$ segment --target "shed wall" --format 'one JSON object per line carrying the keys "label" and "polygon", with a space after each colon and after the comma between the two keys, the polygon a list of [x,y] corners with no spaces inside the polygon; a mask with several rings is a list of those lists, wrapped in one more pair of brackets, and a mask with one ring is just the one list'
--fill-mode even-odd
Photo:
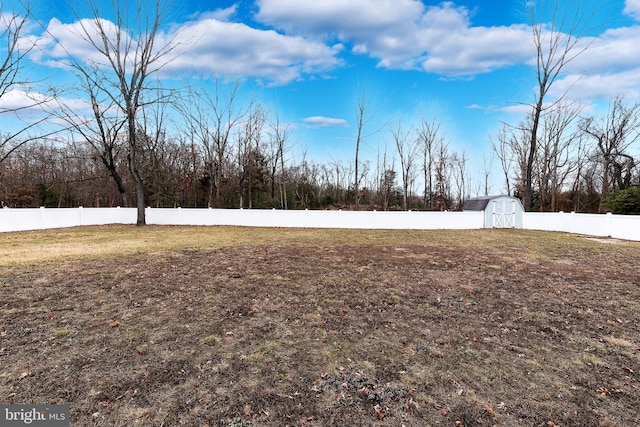
{"label": "shed wall", "polygon": [[514,197],[506,196],[489,196],[487,197],[482,197],[465,201],[465,211],[476,211],[480,210],[484,211],[484,228],[523,228],[523,208],[520,200]]}

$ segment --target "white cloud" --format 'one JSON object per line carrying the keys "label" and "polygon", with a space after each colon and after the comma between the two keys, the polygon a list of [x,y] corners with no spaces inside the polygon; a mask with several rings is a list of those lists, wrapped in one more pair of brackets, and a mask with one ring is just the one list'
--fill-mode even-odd
{"label": "white cloud", "polygon": [[[255,28],[243,23],[230,21],[238,14],[236,6],[199,15],[187,23],[172,28],[171,33],[161,34],[159,44],[174,38],[183,51],[169,62],[163,72],[239,78],[253,78],[277,85],[314,76],[325,77],[343,64],[340,54],[349,48],[355,54],[368,56],[377,60],[380,68],[420,70],[448,77],[469,77],[512,65],[533,64],[534,53],[530,27],[523,24],[487,27],[472,25],[469,10],[450,2],[429,6],[418,0],[256,0],[257,10],[255,19],[274,28],[269,30]],[[640,66],[640,25],[607,30],[599,36],[584,40],[592,45],[565,68],[568,73],[584,76],[579,80],[595,82],[608,80],[607,76],[620,75],[633,79]],[[88,21],[64,24],[54,18],[48,25],[48,34],[41,39],[42,61],[65,58],[68,54],[86,61],[104,61],[90,45],[79,37]],[[640,0],[626,0],[625,14],[640,12]],[[632,79],[609,87],[635,88],[640,83]],[[558,88],[567,87],[566,81],[557,83]]]}
{"label": "white cloud", "polygon": [[445,75],[467,75],[480,73],[522,61],[531,57],[530,32],[526,26],[518,25],[495,27],[473,27],[470,22],[468,10],[448,2],[426,8],[422,2],[414,0],[333,0],[318,2],[291,0],[258,0],[259,10],[256,18],[265,23],[295,34],[308,34],[321,38],[337,37],[342,42],[351,44],[354,53],[368,55],[379,60],[379,67],[402,69],[420,69]]}
{"label": "white cloud", "polygon": [[45,93],[31,91],[27,91],[22,88],[15,88],[3,94],[0,100],[0,124],[5,132],[19,132],[27,128],[44,120],[50,121],[49,113],[45,112],[49,110],[56,104],[51,96]]}
{"label": "white cloud", "polygon": [[624,13],[630,16],[636,20],[640,20],[640,0],[626,0],[625,3]]}
{"label": "white cloud", "polygon": [[174,71],[193,72],[206,76],[232,76],[262,79],[274,84],[283,84],[299,79],[308,74],[320,74],[329,72],[341,64],[337,56],[342,47],[330,47],[318,41],[313,41],[297,36],[286,36],[271,30],[259,30],[240,23],[226,22],[215,19],[203,19],[188,24],[179,30],[176,41],[183,44],[185,50],[168,64],[165,71]]}
{"label": "white cloud", "polygon": [[[423,31],[424,37],[431,41],[427,49],[428,55],[422,63],[424,71],[434,72],[445,75],[472,75],[491,71],[503,67],[527,61],[532,57],[532,51],[529,30],[526,26],[514,25],[507,27],[484,27],[466,28],[453,35],[445,35],[444,27],[436,30],[429,28]],[[439,32],[441,37],[437,37]]]}
{"label": "white cloud", "polygon": [[7,111],[11,111],[30,107],[39,102],[44,100],[44,96],[38,95],[35,100],[33,95],[31,95],[20,89],[15,89],[4,93],[0,100],[0,113]]}
{"label": "white cloud", "polygon": [[[87,64],[106,65],[106,60],[93,45],[100,46],[101,41],[93,20],[86,19],[70,24],[65,24],[54,17],[49,23],[46,31],[37,42],[39,49],[32,50],[32,58],[38,61],[45,62],[51,66],[58,66],[62,64],[53,64],[57,61],[62,61],[73,58]],[[117,27],[109,21],[100,19],[100,24],[105,32],[112,40],[116,40]],[[127,34],[123,32],[121,44],[128,44]]]}
{"label": "white cloud", "polygon": [[636,26],[609,29],[599,36],[582,40],[582,45],[578,45],[576,51],[580,51],[588,43],[587,48],[565,67],[566,74],[553,84],[549,96],[558,97],[568,94],[573,98],[588,101],[600,98],[607,98],[622,94],[632,97],[640,95],[640,26]]}
{"label": "white cloud", "polygon": [[259,8],[256,18],[263,22],[268,23],[292,33],[322,36],[334,34],[343,39],[348,39],[381,30],[387,32],[395,27],[400,23],[410,22],[422,13],[424,6],[421,1],[415,0],[324,0],[320,1],[288,0],[256,0]]}
{"label": "white cloud", "polygon": [[345,119],[334,118],[319,116],[308,117],[303,119],[304,123],[312,127],[348,127],[348,123]]}
{"label": "white cloud", "polygon": [[[523,24],[490,27],[473,26],[468,9],[447,1],[435,6],[426,6],[418,0],[327,0],[322,2],[294,0],[258,0],[259,11],[256,16],[258,20],[290,33],[301,34],[326,40],[334,38],[350,46],[353,53],[372,57],[378,60],[378,67],[397,69],[417,69],[450,77],[471,76],[514,65],[526,64],[533,65],[535,54],[530,26]],[[625,77],[632,78],[635,69],[640,69],[640,26],[606,30],[600,37],[586,39],[576,50],[589,41],[591,46],[564,69],[569,72],[593,77],[592,81],[626,70]],[[640,20],[640,0],[626,0],[625,12]],[[625,85],[617,84],[611,87],[632,87],[638,83],[634,80]],[[568,79],[557,87],[566,87]]]}
{"label": "white cloud", "polygon": [[550,92],[550,96],[554,97],[558,97],[568,93],[571,98],[586,101],[613,97],[619,94],[624,94],[630,98],[640,97],[640,67],[634,69],[617,72],[590,74],[571,74],[560,80],[555,83]]}
{"label": "white cloud", "polygon": [[204,19],[214,19],[224,21],[230,21],[231,17],[235,15],[237,10],[237,5],[233,5],[227,8],[211,11],[200,14],[191,18]]}
{"label": "white cloud", "polygon": [[590,43],[586,50],[570,63],[567,69],[573,72],[585,73],[590,74],[596,73],[611,72],[611,70],[622,70],[640,67],[640,26],[633,26],[605,30],[603,34],[595,38],[585,39],[584,43]]}
{"label": "white cloud", "polygon": [[[173,41],[180,48],[164,59],[168,62],[162,71],[181,74],[188,73],[209,76],[251,77],[264,80],[272,84],[283,84],[299,79],[308,74],[320,74],[329,72],[342,63],[337,56],[342,49],[340,45],[330,47],[321,42],[309,40],[299,36],[288,36],[280,34],[275,31],[255,29],[244,24],[224,21],[217,18],[227,18],[233,14],[236,9],[230,8],[218,13],[206,14],[179,27],[172,28],[173,33],[159,35],[156,45],[161,47]],[[60,66],[54,62],[70,57],[97,64],[104,63],[105,59],[86,41],[82,39],[84,32],[83,25],[89,29],[90,22],[86,21],[64,24],[53,18],[47,27],[47,33],[39,42],[41,47],[34,59],[52,66]],[[102,21],[109,31],[115,31],[115,27],[107,21]]]}

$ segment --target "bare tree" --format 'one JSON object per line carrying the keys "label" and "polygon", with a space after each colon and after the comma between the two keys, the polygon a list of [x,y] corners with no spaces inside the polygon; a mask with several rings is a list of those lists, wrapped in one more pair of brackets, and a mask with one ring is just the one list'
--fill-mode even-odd
{"label": "bare tree", "polygon": [[423,200],[425,208],[434,209],[433,186],[433,174],[435,151],[437,146],[443,142],[443,138],[440,131],[441,123],[434,118],[430,121],[422,118],[420,126],[417,130],[417,136],[422,149],[424,188]]}
{"label": "bare tree", "polygon": [[511,133],[510,128],[504,124],[497,132],[495,139],[491,136],[492,149],[498,159],[499,159],[501,168],[504,176],[504,179],[506,194],[511,195],[511,182],[510,177],[512,173],[514,160],[510,150],[509,140]]}
{"label": "bare tree", "polygon": [[401,169],[403,188],[403,209],[408,210],[408,201],[410,194],[411,185],[415,177],[414,164],[420,149],[419,139],[413,137],[413,133],[411,129],[404,131],[400,120],[395,127],[390,129],[398,154]]}
{"label": "bare tree", "polygon": [[30,11],[28,4],[20,17],[15,11],[6,12],[0,4],[0,39],[6,48],[2,50],[4,54],[0,59],[0,99],[10,91],[26,82],[20,80],[18,74],[21,69],[23,60],[33,47],[33,44],[25,48],[20,43],[21,33],[27,21]]}
{"label": "bare tree", "polygon": [[247,106],[239,106],[238,101],[240,82],[236,81],[230,84],[226,84],[217,78],[211,90],[204,88],[192,89],[181,108],[187,127],[187,131],[192,134],[203,150],[205,158],[205,166],[209,181],[208,207],[221,207],[221,191],[225,168],[229,160],[234,134],[252,107],[252,102]]}
{"label": "bare tree", "polygon": [[633,171],[639,163],[628,150],[632,144],[640,139],[640,103],[626,104],[623,96],[619,95],[610,101],[607,115],[599,120],[592,117],[583,120],[580,125],[581,129],[590,137],[595,140],[597,157],[601,166],[601,196],[600,209],[602,212],[605,195],[610,191],[630,187]]}
{"label": "bare tree", "polygon": [[541,144],[538,159],[539,164],[537,168],[539,175],[540,210],[556,211],[557,207],[557,199],[569,175],[574,172],[576,165],[575,150],[580,142],[580,131],[573,126],[582,108],[579,104],[571,102],[561,102],[556,104],[554,109],[544,116],[542,124]]}
{"label": "bare tree", "polygon": [[[0,58],[0,101],[10,92],[18,90],[23,91],[29,87],[30,81],[22,76],[22,68],[24,60],[35,46],[35,42],[27,42],[27,39],[21,36],[31,12],[29,3],[24,3],[22,9],[18,11],[14,10],[8,11],[0,4],[0,43],[4,44]],[[20,120],[20,113],[37,106],[42,105],[47,101],[48,97],[29,96],[28,92],[24,92],[26,102],[19,106],[0,106],[0,115],[12,114],[16,116],[17,122],[24,123],[19,129],[0,135],[0,165],[18,148],[35,138],[26,134],[45,120],[46,117],[27,122]]]}
{"label": "bare tree", "polygon": [[464,201],[469,192],[468,188],[468,181],[466,180],[467,170],[467,164],[468,158],[466,152],[464,151],[459,154],[455,152],[451,154],[451,163],[453,175],[453,180],[456,186],[457,209],[462,210],[464,203]]}
{"label": "bare tree", "polygon": [[[507,194],[522,197],[524,192],[527,166],[527,157],[529,152],[530,134],[530,129],[528,128],[529,120],[526,119],[516,127],[505,124],[500,128],[496,135],[497,142],[492,139],[492,149],[500,161],[505,180],[505,187]],[[538,163],[533,163],[532,168],[536,167]]]}
{"label": "bare tree", "polygon": [[279,162],[281,169],[279,188],[281,205],[281,209],[288,209],[285,162],[284,156],[287,148],[286,144],[289,138],[289,127],[281,123],[279,116],[276,111],[275,117],[270,124],[271,129],[269,133],[270,156],[271,168],[270,166],[271,184],[271,198],[275,199],[276,175]]}
{"label": "bare tree", "polygon": [[88,101],[91,112],[88,117],[73,108],[61,97],[56,98],[56,106],[50,113],[68,124],[70,131],[81,136],[84,142],[88,144],[99,159],[116,185],[120,198],[120,204],[123,208],[128,206],[125,184],[119,168],[121,153],[123,149],[123,135],[126,122],[121,113],[120,109],[115,106],[111,98],[104,96],[92,82],[93,72],[84,74],[89,69],[81,69],[78,78],[82,91],[89,97]]}
{"label": "bare tree", "polygon": [[361,172],[361,163],[359,158],[361,145],[364,139],[365,139],[378,131],[379,130],[366,134],[366,128],[374,118],[374,116],[370,110],[370,106],[367,99],[366,91],[363,91],[361,95],[357,100],[356,111],[356,148],[355,153],[354,176],[355,210],[359,210],[360,192],[360,184],[362,179],[365,174]]}
{"label": "bare tree", "polygon": [[239,208],[245,207],[244,196],[246,192],[247,196],[247,204],[249,209],[253,208],[253,192],[254,186],[262,175],[261,171],[264,161],[261,144],[263,128],[266,121],[266,112],[260,104],[256,104],[249,112],[237,135],[237,145],[239,176]]}
{"label": "bare tree", "polygon": [[580,138],[576,151],[575,160],[575,166],[573,176],[573,181],[571,185],[572,205],[572,210],[576,212],[580,212],[584,206],[583,199],[583,194],[593,194],[598,192],[592,190],[596,187],[593,186],[595,171],[592,163],[591,165],[588,158],[589,152],[585,142],[585,138]]}
{"label": "bare tree", "polygon": [[441,211],[449,209],[448,208],[450,200],[450,174],[451,168],[450,164],[451,156],[448,149],[448,145],[443,141],[441,141],[436,148],[435,152],[436,156],[434,160],[434,197],[435,203],[434,208]]}
{"label": "bare tree", "polygon": [[[529,150],[526,163],[524,197],[523,203],[526,211],[531,210],[533,190],[532,184],[534,163],[538,146],[538,132],[542,114],[551,107],[545,103],[550,90],[568,64],[587,49],[588,45],[581,46],[579,34],[583,27],[582,16],[580,9],[576,11],[561,10],[562,1],[558,0],[541,1],[543,2],[528,2],[534,46],[536,51],[536,68],[537,84],[534,103],[531,105],[532,109],[529,143]],[[550,11],[547,22],[543,22],[547,11]]]}
{"label": "bare tree", "polygon": [[307,209],[319,206],[321,197],[320,190],[320,186],[322,178],[322,169],[320,165],[312,161],[308,161],[306,152],[303,152],[300,163],[292,168],[292,176],[290,181],[295,188],[296,200],[300,207]]}
{"label": "bare tree", "polygon": [[393,191],[395,187],[395,179],[396,175],[395,168],[395,160],[393,157],[389,158],[387,144],[385,140],[383,151],[379,146],[378,151],[375,177],[376,199],[376,205],[381,205],[383,210],[387,210],[389,206],[389,202],[393,199]]}
{"label": "bare tree", "polygon": [[366,121],[366,92],[363,92],[361,97],[357,100],[356,121],[357,131],[356,138],[355,161],[355,177],[354,181],[355,203],[355,209],[359,210],[359,186],[360,182],[359,171],[359,161],[360,145],[363,138],[362,134]]}
{"label": "bare tree", "polygon": [[333,178],[334,199],[339,203],[343,203],[345,200],[344,192],[347,188],[349,186],[350,176],[351,171],[349,166],[344,165],[341,159],[332,159],[329,165],[330,169],[330,174]]}
{"label": "bare tree", "polygon": [[[91,20],[81,19],[79,11],[74,9],[81,29],[77,36],[87,42],[98,54],[101,60],[81,59],[72,60],[72,65],[90,79],[91,83],[110,98],[121,111],[126,122],[128,167],[135,186],[137,213],[137,225],[145,225],[145,188],[139,169],[137,157],[140,149],[138,138],[138,114],[144,102],[157,102],[151,97],[145,98],[144,94],[150,90],[149,77],[158,72],[168,61],[167,57],[175,48],[175,43],[171,40],[162,45],[157,45],[159,31],[168,16],[171,0],[155,0],[151,2],[137,0],[131,5],[127,0],[114,0],[110,2],[102,2],[98,0],[89,0],[86,6]],[[113,23],[103,19],[104,16],[113,16]]]}
{"label": "bare tree", "polygon": [[151,103],[143,103],[137,122],[137,138],[139,142],[139,172],[144,179],[146,191],[151,193],[148,198],[150,203],[155,202],[155,207],[159,207],[166,202],[167,197],[173,199],[171,204],[175,207],[178,203],[175,199],[175,188],[164,188],[181,179],[181,177],[173,176],[165,169],[177,159],[173,152],[171,139],[167,134],[169,115],[170,98],[163,95],[163,89],[158,85],[156,96],[152,91],[148,91],[156,101]]}
{"label": "bare tree", "polygon": [[494,158],[494,153],[492,152],[488,160],[485,154],[483,157],[482,180],[481,184],[483,187],[483,195],[488,197],[491,187],[489,181],[493,164]]}
{"label": "bare tree", "polygon": [[395,200],[396,176],[397,173],[394,168],[394,163],[393,159],[390,165],[382,170],[380,178],[379,193],[380,191],[383,201],[383,209],[386,211],[388,208],[390,202]]}

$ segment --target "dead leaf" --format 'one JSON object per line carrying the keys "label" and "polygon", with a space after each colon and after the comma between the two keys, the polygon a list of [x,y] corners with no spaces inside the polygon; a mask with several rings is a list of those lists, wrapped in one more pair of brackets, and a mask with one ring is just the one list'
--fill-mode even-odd
{"label": "dead leaf", "polygon": [[410,398],[406,404],[405,403],[405,407],[408,411],[412,412],[417,410],[420,408],[419,404],[412,399]]}
{"label": "dead leaf", "polygon": [[21,380],[31,375],[31,373],[27,371],[26,371],[22,373],[21,373],[19,377],[19,380]]}
{"label": "dead leaf", "polygon": [[123,394],[115,398],[116,401],[123,399],[122,398],[137,394],[137,389],[133,390],[129,389],[127,389]]}
{"label": "dead leaf", "polygon": [[386,414],[379,404],[374,405],[374,409],[376,413],[378,419],[381,420],[385,418]]}
{"label": "dead leaf", "polygon": [[120,326],[120,322],[118,321],[113,321],[115,322],[111,322],[110,325],[113,328],[119,327]]}
{"label": "dead leaf", "polygon": [[113,406],[113,402],[111,401],[106,400],[98,403],[97,406],[102,407],[106,407],[104,408],[111,409]]}
{"label": "dead leaf", "polygon": [[483,411],[487,413],[488,415],[493,416],[495,415],[495,413],[493,409],[487,405],[485,404],[483,407]]}

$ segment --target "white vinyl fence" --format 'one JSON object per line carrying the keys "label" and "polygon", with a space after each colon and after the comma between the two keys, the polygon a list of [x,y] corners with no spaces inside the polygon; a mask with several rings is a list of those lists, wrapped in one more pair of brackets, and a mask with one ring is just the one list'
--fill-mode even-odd
{"label": "white vinyl fence", "polygon": [[[392,229],[413,229],[418,230],[441,229],[480,229],[484,227],[484,215],[483,211],[457,212],[395,212],[369,211],[365,212],[310,210],[265,210],[162,208],[146,208],[147,225],[199,225],[212,226],[219,225],[271,227],[327,228]],[[81,208],[0,209],[0,232],[23,231],[93,225],[122,224],[136,224],[136,208]],[[523,229],[555,231],[640,241],[640,216],[629,216],[605,214],[549,213],[528,212],[523,215]]]}
{"label": "white vinyl fence", "polygon": [[628,240],[640,241],[640,216],[631,215],[594,214],[566,213],[548,213],[526,212],[523,216],[523,229],[554,231],[574,233],[602,237],[609,237]]}

